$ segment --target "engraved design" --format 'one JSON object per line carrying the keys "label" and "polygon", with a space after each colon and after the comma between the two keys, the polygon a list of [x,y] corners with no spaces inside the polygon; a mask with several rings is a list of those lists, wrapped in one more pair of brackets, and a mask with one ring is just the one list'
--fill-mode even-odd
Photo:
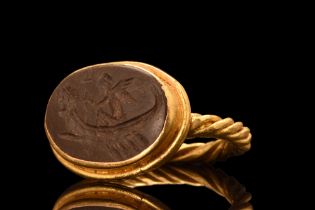
{"label": "engraved design", "polygon": [[[137,100],[132,96],[128,90],[129,87],[135,79],[131,78],[126,79],[113,83],[112,78],[108,73],[104,73],[97,81],[100,92],[99,96],[95,98],[92,98],[85,89],[82,96],[79,96],[78,92],[73,88],[69,86],[63,89],[60,94],[59,101],[60,108],[59,115],[78,121],[78,123],[85,127],[96,128],[107,128],[117,126],[140,117],[151,111],[155,105],[155,101],[151,108],[127,120],[124,112],[122,104],[137,104]],[[89,113],[86,112],[94,112],[91,118],[86,117]],[[141,91],[138,87],[132,90],[135,91]],[[88,80],[82,80],[81,83],[84,83]],[[88,81],[92,83],[92,80]]]}
{"label": "engraved design", "polygon": [[[80,148],[80,158],[91,159],[96,159],[93,161],[118,161],[127,159],[139,153],[149,146],[153,141],[151,136],[158,135],[149,133],[144,134],[145,130],[150,130],[149,122],[154,122],[154,116],[163,114],[164,111],[161,105],[165,102],[160,93],[159,87],[151,81],[146,80],[140,76],[126,75],[122,76],[108,71],[99,71],[91,72],[87,71],[82,75],[72,78],[61,85],[56,93],[58,115],[63,121],[63,126],[56,134],[62,141],[58,142],[63,145],[72,145],[68,152],[74,154],[76,148]],[[98,157],[103,153],[105,157]],[[162,129],[163,124],[158,126]],[[160,122],[162,117],[159,117]],[[93,152],[97,151],[95,155]]]}

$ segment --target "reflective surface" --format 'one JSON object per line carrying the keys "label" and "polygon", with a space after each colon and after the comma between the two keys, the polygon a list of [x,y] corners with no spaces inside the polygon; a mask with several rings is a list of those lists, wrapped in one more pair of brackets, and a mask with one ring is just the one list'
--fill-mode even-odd
{"label": "reflective surface", "polygon": [[[246,23],[242,29],[237,21],[236,32],[231,34],[231,27],[226,27],[226,24],[219,24],[223,30],[209,29],[208,24],[197,26],[193,20],[190,27],[182,27],[181,33],[175,34],[169,33],[162,25],[152,24],[152,31],[145,32],[138,27],[140,34],[135,30],[126,30],[118,25],[123,31],[118,38],[113,30],[104,28],[105,23],[96,27],[79,28],[72,34],[65,33],[55,24],[42,24],[42,18],[26,21],[23,27],[15,27],[19,32],[15,34],[19,37],[8,45],[12,54],[11,67],[4,72],[12,74],[12,77],[2,77],[10,83],[4,91],[3,104],[13,108],[3,112],[10,116],[8,121],[4,120],[5,125],[4,134],[14,135],[13,139],[3,138],[3,143],[10,142],[9,147],[3,144],[3,154],[7,154],[4,164],[11,164],[13,171],[4,167],[2,172],[10,176],[18,176],[14,180],[16,187],[9,187],[18,193],[17,189],[22,189],[24,202],[19,201],[19,195],[6,193],[15,200],[12,204],[21,205],[21,208],[14,206],[8,209],[37,209],[51,210],[62,193],[73,184],[82,180],[82,178],[70,172],[57,161],[50,149],[43,127],[43,118],[51,92],[61,80],[76,69],[92,64],[123,60],[135,60],[153,64],[160,67],[179,81],[186,88],[194,112],[206,114],[216,114],[223,117],[231,116],[236,120],[242,120],[250,128],[253,135],[252,149],[244,155],[229,159],[223,163],[216,163],[215,167],[223,169],[225,173],[236,178],[252,195],[251,202],[255,209],[270,209],[271,203],[276,205],[282,190],[287,192],[288,186],[275,190],[269,180],[278,182],[291,173],[286,173],[282,170],[287,160],[284,149],[293,142],[284,138],[278,139],[274,137],[283,134],[277,119],[283,107],[271,99],[280,98],[278,93],[285,93],[285,88],[278,83],[284,79],[282,74],[278,78],[275,74],[284,63],[280,58],[278,40],[262,31],[258,23],[258,30],[253,31]],[[230,204],[222,197],[204,187],[197,187],[186,185],[160,185],[135,188],[158,199],[172,209],[216,209],[228,209]],[[89,40],[87,36],[76,39],[82,31],[86,35],[92,35]],[[142,34],[141,39],[129,38],[133,33],[135,37]],[[160,36],[153,36],[158,32],[163,35],[159,41]],[[101,28],[105,30],[105,34],[99,34]],[[30,25],[29,30],[19,30]],[[279,148],[272,148],[274,144],[279,144]],[[276,171],[271,170],[274,163]],[[25,171],[20,165],[27,167]],[[282,61],[275,65],[276,60]],[[12,155],[17,161],[11,160]],[[115,16],[108,19],[114,20]],[[284,201],[279,204],[285,205]]]}
{"label": "reflective surface", "polygon": [[204,187],[214,192],[219,196],[223,196],[230,205],[230,209],[236,210],[254,209],[250,203],[251,193],[247,192],[245,187],[238,182],[234,177],[228,175],[221,170],[212,167],[208,165],[167,165],[154,171],[131,178],[108,182],[93,180],[84,180],[72,186],[68,189],[59,197],[54,206],[54,210],[75,210],[126,209],[171,209],[162,202],[156,198],[135,188],[140,187],[162,185],[188,185],[198,187]]}

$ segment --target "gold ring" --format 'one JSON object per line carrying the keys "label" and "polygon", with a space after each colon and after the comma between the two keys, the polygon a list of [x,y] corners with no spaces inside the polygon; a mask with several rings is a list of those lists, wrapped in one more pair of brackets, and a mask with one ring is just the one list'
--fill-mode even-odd
{"label": "gold ring", "polygon": [[[156,67],[144,63],[127,61],[99,64],[79,69],[68,76],[56,87],[51,96],[48,103],[45,116],[45,130],[53,152],[59,161],[70,170],[85,177],[101,179],[117,179],[131,176],[154,169],[167,162],[190,162],[194,161],[211,162],[242,154],[250,149],[251,135],[249,129],[240,122],[235,122],[230,118],[223,119],[214,115],[203,115],[191,113],[189,99],[182,85],[169,75]],[[204,143],[183,143],[185,139],[193,138],[206,138],[217,139]]]}
{"label": "gold ring", "polygon": [[59,197],[55,203],[53,210],[95,207],[127,209],[171,209],[159,200],[134,188],[139,187],[161,185],[187,185],[199,187],[205,187],[213,191],[217,194],[225,198],[232,206],[228,209],[249,210],[254,209],[250,203],[252,197],[251,193],[247,192],[245,187],[238,182],[234,177],[229,176],[222,171],[205,164],[197,165],[173,165],[167,164],[153,171],[137,176],[125,179],[117,180],[113,180],[106,182],[99,180],[84,180],[72,186]]}

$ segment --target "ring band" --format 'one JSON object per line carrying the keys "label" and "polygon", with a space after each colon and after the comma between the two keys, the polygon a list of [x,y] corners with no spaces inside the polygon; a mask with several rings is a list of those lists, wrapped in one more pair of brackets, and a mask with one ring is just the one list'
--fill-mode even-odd
{"label": "ring band", "polygon": [[[191,114],[189,99],[183,87],[172,77],[156,67],[141,62],[112,62],[85,67],[74,72],[64,79],[53,92],[48,103],[45,116],[45,130],[54,154],[61,163],[74,172],[85,177],[104,179],[114,179],[128,177],[157,168],[167,162],[187,162],[196,161],[211,162],[242,154],[250,149],[251,134],[248,128],[243,126],[240,122],[235,122],[230,118],[223,119],[213,115]],[[201,138],[215,138],[219,140],[203,143],[195,143],[189,144],[183,143],[186,138]]]}
{"label": "ring band", "polygon": [[235,122],[230,118],[221,119],[220,117],[213,115],[204,115],[196,114],[192,113],[192,120],[190,130],[187,136],[188,140],[194,138],[213,138],[218,139],[214,141],[210,141],[206,143],[183,143],[179,150],[172,159],[171,162],[194,162],[198,161],[207,162],[212,162],[226,159],[231,156],[236,156],[241,155],[250,149],[251,145],[251,135],[250,131],[248,127],[244,127],[241,122]]}

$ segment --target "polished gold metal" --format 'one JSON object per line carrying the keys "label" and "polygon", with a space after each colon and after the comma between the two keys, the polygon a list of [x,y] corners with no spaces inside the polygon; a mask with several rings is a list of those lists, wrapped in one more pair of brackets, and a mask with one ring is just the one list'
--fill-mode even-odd
{"label": "polished gold metal", "polygon": [[75,185],[65,192],[56,202],[52,210],[70,210],[80,208],[88,209],[94,207],[109,209],[121,209],[132,210],[137,209],[142,210],[153,209],[151,210],[165,209],[165,210],[169,209],[167,206],[155,198],[149,195],[135,189],[121,185],[110,183],[96,181],[86,180]]}
{"label": "polished gold metal", "polygon": [[158,169],[138,176],[120,180],[114,181],[113,182],[121,184],[125,186],[134,187],[146,186],[161,185],[183,185],[200,186],[205,187],[213,191],[219,195],[225,198],[231,205],[230,209],[237,210],[252,210],[253,208],[250,202],[252,197],[251,193],[247,192],[245,187],[238,182],[235,178],[227,175],[222,170],[216,169],[211,166],[206,164],[196,165],[190,165],[186,164],[180,165],[173,165],[167,164]]}
{"label": "polished gold metal", "polygon": [[[190,105],[188,97],[184,89],[179,82],[161,70],[153,66],[144,63],[127,61],[125,62],[117,62],[102,64],[97,64],[102,66],[111,65],[121,65],[130,66],[144,71],[154,76],[161,85],[167,99],[167,114],[164,127],[158,138],[153,144],[138,155],[126,161],[110,163],[91,162],[74,158],[68,155],[59,148],[54,142],[46,125],[46,118],[45,121],[45,129],[53,151],[58,160],[65,166],[72,171],[82,176],[91,178],[102,179],[118,179],[132,176],[155,169],[167,162],[191,162],[196,161],[209,162],[213,162],[217,160],[224,160],[231,156],[241,155],[250,149],[251,134],[248,128],[243,126],[241,122],[235,122],[230,118],[223,119],[214,115],[203,115],[191,113]],[[185,139],[190,139],[193,138],[214,138],[218,140],[206,143],[183,143]],[[84,68],[77,71],[84,70]]]}
{"label": "polished gold metal", "polygon": [[108,182],[92,180],[85,180],[66,191],[55,203],[54,210],[64,210],[73,208],[94,206],[105,207],[114,207],[122,209],[169,209],[167,206],[157,199],[132,188],[145,186],[164,185],[188,185],[205,187],[213,191],[217,194],[223,197],[229,202],[231,206],[229,209],[238,210],[252,210],[253,208],[250,202],[252,196],[243,185],[242,185],[234,178],[225,174],[222,170],[215,169],[207,164],[202,164],[198,166],[185,164],[181,165],[171,165],[167,164],[156,170],[137,176],[126,179],[114,180]]}
{"label": "polished gold metal", "polygon": [[230,118],[221,119],[220,117],[213,115],[203,115],[192,113],[192,118],[190,130],[187,137],[188,139],[197,138],[213,138],[218,139],[214,141],[210,141],[206,143],[183,143],[179,150],[172,158],[171,162],[194,162],[198,161],[207,162],[212,162],[220,160],[224,160],[229,157],[234,156],[241,155],[250,149],[251,145],[251,135],[250,131],[248,127],[244,127],[241,122],[235,122]]}

